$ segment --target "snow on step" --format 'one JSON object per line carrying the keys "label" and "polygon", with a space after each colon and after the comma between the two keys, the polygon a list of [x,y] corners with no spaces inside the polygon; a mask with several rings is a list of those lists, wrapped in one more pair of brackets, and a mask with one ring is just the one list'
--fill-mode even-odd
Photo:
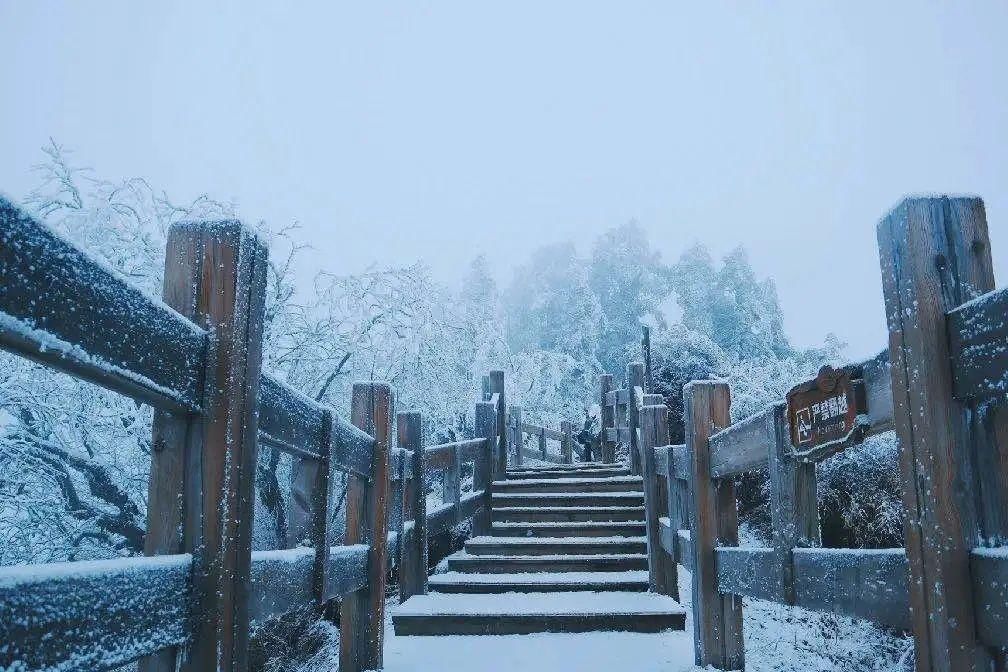
{"label": "snow on step", "polygon": [[626,571],[622,572],[557,572],[494,574],[480,574],[453,572],[432,576],[429,581],[430,591],[445,593],[482,593],[588,591],[648,591],[648,571]]}
{"label": "snow on step", "polygon": [[626,506],[643,504],[643,492],[589,493],[579,493],[523,492],[521,493],[493,493],[491,499],[492,507],[523,506]]}
{"label": "snow on step", "polygon": [[530,537],[526,538],[481,536],[472,538],[464,543],[467,553],[475,555],[540,555],[579,554],[583,555],[598,554],[630,553],[641,554],[646,553],[646,537]]}
{"label": "snow on step", "polygon": [[538,492],[639,492],[643,490],[643,482],[641,476],[620,475],[595,478],[556,478],[544,479],[532,478],[512,480],[496,481],[492,483],[493,493]]}
{"label": "snow on step", "polygon": [[583,632],[601,630],[656,632],[671,629],[683,629],[685,625],[685,612],[679,603],[669,597],[647,592],[565,592],[561,593],[529,593],[477,594],[431,594],[414,596],[391,612],[396,635],[422,634],[435,635],[460,634],[509,634],[539,632]]}
{"label": "snow on step", "polygon": [[618,463],[590,462],[580,462],[582,463],[538,465],[540,466],[514,466],[508,467],[508,472],[540,471],[545,470],[554,470],[558,471],[565,470],[572,471],[585,469],[606,468],[620,468],[624,466]]}
{"label": "snow on step", "polygon": [[647,554],[639,553],[580,554],[506,555],[471,555],[463,551],[447,556],[448,570],[473,573],[491,573],[498,574],[532,572],[562,572],[567,571],[594,572],[646,570],[648,566]]}
{"label": "snow on step", "polygon": [[492,525],[491,531],[493,536],[528,537],[585,537],[596,536],[600,537],[621,536],[643,536],[646,532],[644,521],[548,521],[546,522],[497,522]]}
{"label": "snow on step", "polygon": [[502,507],[498,506],[491,509],[494,521],[531,522],[568,521],[616,521],[620,522],[633,521],[644,521],[644,509],[641,505],[636,507],[618,506],[523,506]]}
{"label": "snow on step", "polygon": [[506,480],[550,479],[565,478],[604,478],[631,475],[629,470],[625,468],[620,468],[614,469],[610,468],[608,469],[564,470],[541,470],[516,472],[510,471],[506,473]]}

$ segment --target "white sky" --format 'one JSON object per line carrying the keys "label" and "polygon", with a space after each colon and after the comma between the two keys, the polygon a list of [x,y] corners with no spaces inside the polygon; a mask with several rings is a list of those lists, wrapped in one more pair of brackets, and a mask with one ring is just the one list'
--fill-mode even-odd
{"label": "white sky", "polygon": [[873,353],[886,343],[875,238],[875,222],[905,193],[970,191],[986,199],[998,272],[1008,263],[1008,3],[772,3],[629,3],[549,2],[461,3],[42,2],[0,0],[0,190],[19,200],[37,182],[30,170],[51,135],[104,177],[143,176],[181,202],[202,193],[237,201],[244,218],[281,224],[297,220],[316,249],[304,270],[356,271],[368,265],[426,260],[440,278],[454,283],[475,253],[486,252],[501,280],[539,244],[574,238],[584,251],[602,230],[636,217],[668,260],[697,240],[719,255],[742,243],[758,272],[776,279],[789,335],[799,345],[814,344],[831,330],[850,343],[851,356]]}

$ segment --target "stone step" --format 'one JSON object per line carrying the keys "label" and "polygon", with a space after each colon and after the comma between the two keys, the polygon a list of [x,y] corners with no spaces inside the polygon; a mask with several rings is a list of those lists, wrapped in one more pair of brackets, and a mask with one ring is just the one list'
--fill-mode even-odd
{"label": "stone step", "polygon": [[391,611],[395,635],[494,635],[554,632],[566,633],[600,631],[657,632],[668,630],[683,630],[685,626],[685,611],[675,600],[658,594],[635,592],[565,592],[499,595],[458,595],[434,593],[414,596]]}
{"label": "stone step", "polygon": [[613,591],[634,592],[647,592],[649,579],[647,571],[629,571],[625,572],[581,572],[486,574],[451,572],[430,576],[429,587],[431,592],[481,594],[588,591],[597,592]]}
{"label": "stone step", "polygon": [[587,462],[575,462],[568,464],[561,464],[557,463],[533,465],[512,466],[508,467],[508,471],[515,471],[519,472],[530,471],[555,470],[572,470],[602,468],[616,468],[626,466],[619,463]]}
{"label": "stone step", "polygon": [[491,508],[506,507],[597,507],[622,506],[643,506],[643,492],[569,493],[529,492],[527,493],[493,493],[491,499]]}
{"label": "stone step", "polygon": [[637,537],[646,535],[646,527],[644,522],[629,521],[617,522],[608,521],[594,522],[590,521],[584,522],[555,521],[553,522],[531,522],[527,523],[515,522],[502,522],[494,523],[491,528],[491,535],[499,537]]}
{"label": "stone step", "polygon": [[630,469],[623,467],[603,467],[588,469],[547,469],[535,470],[507,471],[504,477],[508,480],[539,479],[568,478],[604,478],[630,475]]}
{"label": "stone step", "polygon": [[538,537],[530,538],[495,537],[479,536],[465,542],[466,552],[471,555],[489,555],[504,556],[511,555],[528,556],[551,555],[601,555],[624,554],[646,554],[646,537],[555,538]]}
{"label": "stone step", "polygon": [[542,555],[471,555],[461,552],[447,557],[448,571],[500,574],[538,572],[616,572],[645,570],[649,567],[646,554]]}
{"label": "stone step", "polygon": [[549,493],[595,493],[618,492],[643,492],[643,484],[641,476],[614,476],[603,478],[592,478],[572,477],[568,478],[528,479],[497,481],[492,482],[492,493],[507,494],[538,492]]}
{"label": "stone step", "polygon": [[500,507],[492,509],[491,513],[493,522],[541,522],[564,521],[625,521],[644,522],[644,506],[625,506],[605,507],[591,506],[583,507],[541,506],[516,506],[514,507]]}

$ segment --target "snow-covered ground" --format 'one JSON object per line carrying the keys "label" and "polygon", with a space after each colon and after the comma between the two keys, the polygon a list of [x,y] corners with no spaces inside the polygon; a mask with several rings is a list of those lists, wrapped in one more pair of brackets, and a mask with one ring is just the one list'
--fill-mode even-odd
{"label": "snow-covered ground", "polygon": [[[680,590],[687,608],[687,627],[685,631],[650,634],[599,632],[595,633],[492,636],[396,637],[388,620],[384,656],[385,672],[611,672],[700,672],[693,664],[693,644],[689,607],[690,575],[680,567]],[[902,672],[912,669],[912,645],[909,638],[892,635],[866,622],[825,614],[819,614],[760,601],[746,600],[744,608],[747,672]]]}
{"label": "snow-covered ground", "polygon": [[694,670],[692,636],[688,631],[653,634],[599,632],[574,634],[557,634],[547,633],[527,635],[487,636],[395,637],[389,626],[384,653],[384,672],[614,672],[674,672]]}

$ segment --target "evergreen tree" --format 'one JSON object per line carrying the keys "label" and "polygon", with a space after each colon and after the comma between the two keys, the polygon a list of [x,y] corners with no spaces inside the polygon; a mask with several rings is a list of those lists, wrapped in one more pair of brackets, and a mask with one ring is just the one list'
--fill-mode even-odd
{"label": "evergreen tree", "polygon": [[667,271],[661,263],[659,254],[651,249],[646,233],[634,220],[611,229],[596,240],[593,249],[590,274],[591,288],[597,298],[603,316],[598,348],[598,359],[605,370],[619,377],[623,372],[640,339],[640,325],[646,317],[660,325],[664,323],[659,306],[669,292]]}

